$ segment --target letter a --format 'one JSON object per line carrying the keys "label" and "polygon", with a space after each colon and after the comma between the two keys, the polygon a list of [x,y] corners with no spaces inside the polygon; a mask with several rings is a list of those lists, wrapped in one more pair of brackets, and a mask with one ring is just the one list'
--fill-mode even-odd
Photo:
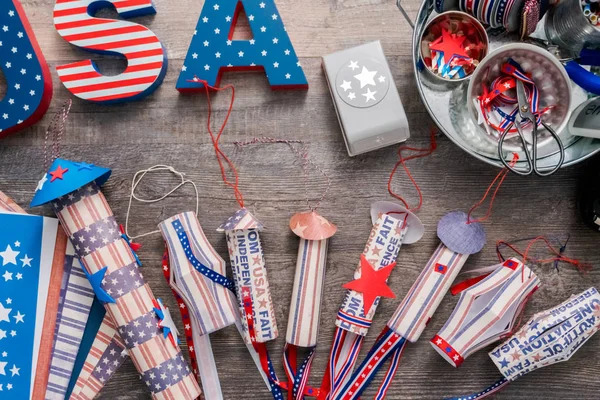
{"label": "letter a", "polygon": [[0,65],[7,83],[6,93],[0,104],[0,137],[4,137],[33,124],[42,118],[49,106],[52,96],[52,80],[48,66],[41,51],[22,7],[18,0],[5,0],[0,3]]}
{"label": "letter a", "polygon": [[105,76],[100,73],[93,61],[89,60],[58,66],[57,71],[60,79],[68,90],[74,95],[82,99],[98,103],[117,103],[139,99],[153,92],[162,82],[167,70],[167,54],[157,36],[145,26],[125,21],[92,17],[98,10],[112,5],[120,16],[126,18],[157,13],[151,0],[57,0],[54,11],[54,23],[58,32],[67,42],[88,51],[114,55],[122,55],[127,59],[128,65],[124,72],[116,76]]}
{"label": "letter a", "polygon": [[[201,90],[203,86],[198,80],[205,81],[211,86],[219,86],[222,72],[229,71],[264,70],[272,89],[308,89],[308,83],[289,37],[273,0],[206,0],[176,86],[180,92]],[[244,8],[253,36],[251,40],[233,40],[233,33],[239,13]]]}

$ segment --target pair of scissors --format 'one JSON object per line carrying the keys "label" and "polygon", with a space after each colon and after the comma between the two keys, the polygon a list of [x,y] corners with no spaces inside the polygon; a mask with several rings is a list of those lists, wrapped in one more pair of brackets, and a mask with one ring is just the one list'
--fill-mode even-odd
{"label": "pair of scissors", "polygon": [[[558,145],[560,158],[558,163],[554,168],[549,171],[545,172],[540,171],[537,166],[538,160],[537,118],[532,111],[526,94],[524,83],[520,80],[516,80],[516,86],[518,105],[518,114],[515,115],[514,119],[505,129],[499,139],[498,148],[498,154],[501,161],[507,169],[516,174],[523,176],[527,176],[533,173],[539,176],[548,176],[553,174],[563,165],[565,158],[565,151],[563,143],[557,133],[547,124],[540,118],[540,121],[543,126],[552,136]],[[527,162],[529,167],[526,171],[519,170],[510,165],[506,160],[504,156],[503,145],[512,126],[516,126],[520,140],[522,144]],[[528,120],[532,123],[532,149],[529,150],[522,128],[522,122]]]}

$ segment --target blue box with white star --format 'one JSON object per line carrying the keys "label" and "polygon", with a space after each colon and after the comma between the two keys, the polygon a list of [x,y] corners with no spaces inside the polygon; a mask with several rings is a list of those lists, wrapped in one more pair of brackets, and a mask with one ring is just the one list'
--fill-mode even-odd
{"label": "blue box with white star", "polygon": [[43,324],[48,296],[54,251],[59,227],[56,219],[23,214],[0,213],[0,225],[4,228],[0,233],[0,393],[0,399],[23,400],[30,400],[36,375],[42,335],[44,328]]}
{"label": "blue box with white star", "polygon": [[409,128],[404,109],[381,45],[379,40],[356,47],[331,54],[323,57],[323,66],[349,155],[353,156],[405,141],[409,138]]}

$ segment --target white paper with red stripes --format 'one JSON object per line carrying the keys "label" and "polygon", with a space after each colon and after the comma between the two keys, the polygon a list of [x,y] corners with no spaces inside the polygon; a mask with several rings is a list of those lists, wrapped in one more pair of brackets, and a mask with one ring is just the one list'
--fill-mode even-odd
{"label": "white paper with red stripes", "polygon": [[438,247],[413,285],[388,322],[387,326],[410,342],[416,342],[420,336],[456,277],[468,258],[468,255],[461,254],[454,252],[441,243]]}
{"label": "white paper with red stripes", "polygon": [[[127,21],[93,17],[94,9],[100,7],[98,0],[57,0],[53,13],[55,26],[61,37],[73,45],[89,51],[112,54],[121,54],[127,58],[127,67],[123,73],[115,76],[101,75],[93,61],[88,60],[57,66],[58,77],[72,94],[82,99],[95,102],[115,102],[137,99],[150,93],[160,85],[167,69],[167,59],[166,52],[157,36],[147,27]],[[113,5],[118,13],[124,18],[157,13],[151,0],[105,0]]]}
{"label": "white paper with red stripes", "polygon": [[511,259],[497,265],[495,270],[483,280],[461,292],[459,300],[451,316],[436,336],[431,340],[431,344],[438,353],[452,365],[456,367],[460,366],[467,357],[480,349],[511,334],[527,300],[540,285],[539,277],[517,259]]}
{"label": "white paper with red stripes", "polygon": [[61,303],[59,307],[60,313],[57,319],[57,325],[55,331],[54,345],[45,397],[46,400],[63,400],[68,388],[77,355],[79,350],[94,298],[94,293],[82,269],[78,259],[75,255],[73,244],[68,240],[65,255],[65,266],[64,287],[61,291]]}
{"label": "white paper with red stripes", "polygon": [[316,347],[322,294],[327,258],[328,239],[318,240],[307,240],[300,237],[300,242],[290,308],[286,338],[287,343],[301,347]]}

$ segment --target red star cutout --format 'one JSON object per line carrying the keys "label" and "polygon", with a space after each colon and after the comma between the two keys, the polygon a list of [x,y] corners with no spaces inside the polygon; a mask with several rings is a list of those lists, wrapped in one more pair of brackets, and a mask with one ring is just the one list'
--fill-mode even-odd
{"label": "red star cutout", "polygon": [[542,358],[542,356],[538,353],[534,355],[533,354],[533,358],[535,362],[539,362]]}
{"label": "red star cutout", "polygon": [[253,258],[253,265],[260,265],[261,263],[261,258],[259,254],[258,256],[254,257]]}
{"label": "red star cutout", "polygon": [[518,350],[515,350],[515,352],[511,354],[511,356],[513,359],[513,361],[519,361],[521,357],[521,355],[520,355]]}
{"label": "red star cutout", "polygon": [[58,167],[53,171],[51,171],[48,173],[52,176],[51,181],[52,182],[56,180],[56,179],[60,179],[63,180],[63,174],[67,172],[68,172],[68,167],[67,169],[63,169],[59,164]]}
{"label": "red star cutout", "polygon": [[361,256],[361,277],[353,281],[347,283],[342,286],[345,288],[350,289],[363,294],[364,314],[367,315],[376,299],[379,297],[396,298],[394,294],[387,284],[386,282],[392,270],[396,264],[395,262],[386,267],[379,269],[377,272],[362,253]]}
{"label": "red star cutout", "polygon": [[462,44],[466,38],[465,36],[457,36],[453,37],[447,30],[443,29],[442,32],[442,41],[438,43],[433,44],[429,45],[431,50],[439,51],[444,53],[444,58],[447,62],[455,55],[464,57],[469,58],[468,54],[467,54],[465,49]]}

